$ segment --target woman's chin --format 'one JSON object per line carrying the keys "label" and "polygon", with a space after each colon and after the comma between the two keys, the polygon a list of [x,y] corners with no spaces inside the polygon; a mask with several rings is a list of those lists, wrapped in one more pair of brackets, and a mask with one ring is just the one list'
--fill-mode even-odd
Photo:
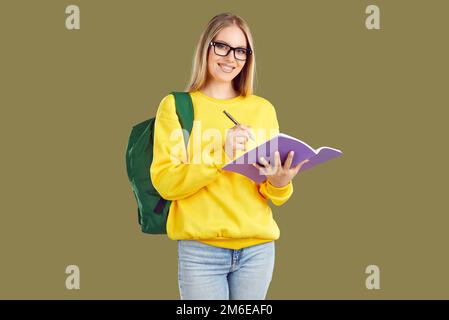
{"label": "woman's chin", "polygon": [[216,74],[215,77],[216,80],[222,82],[228,82],[233,80],[234,76],[235,75],[229,74]]}

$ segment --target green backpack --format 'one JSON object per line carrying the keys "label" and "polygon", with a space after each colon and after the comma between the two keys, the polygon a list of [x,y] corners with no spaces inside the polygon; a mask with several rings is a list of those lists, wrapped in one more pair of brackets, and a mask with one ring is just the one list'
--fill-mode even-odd
{"label": "green backpack", "polygon": [[[150,173],[150,169],[153,158],[154,130],[155,116],[134,126],[131,131],[126,151],[126,165],[128,177],[137,203],[138,219],[142,232],[152,234],[166,234],[166,223],[171,202],[161,197],[161,196],[152,184]],[[193,109],[193,104],[189,92],[171,92],[174,96],[176,105],[176,110],[183,132],[185,145],[187,146],[189,138],[193,125],[194,114]]]}

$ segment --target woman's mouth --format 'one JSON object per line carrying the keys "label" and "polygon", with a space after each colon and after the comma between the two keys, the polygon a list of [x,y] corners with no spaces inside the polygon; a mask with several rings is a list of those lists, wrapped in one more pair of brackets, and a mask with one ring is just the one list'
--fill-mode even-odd
{"label": "woman's mouth", "polygon": [[218,64],[223,72],[227,73],[231,73],[235,68],[236,67],[226,66],[228,65],[218,63]]}

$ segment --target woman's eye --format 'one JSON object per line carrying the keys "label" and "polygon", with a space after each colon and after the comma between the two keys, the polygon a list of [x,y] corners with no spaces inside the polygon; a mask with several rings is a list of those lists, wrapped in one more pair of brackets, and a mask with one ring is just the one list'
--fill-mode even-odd
{"label": "woman's eye", "polygon": [[237,49],[237,53],[240,54],[244,55],[245,53],[246,55],[246,50],[242,49]]}
{"label": "woman's eye", "polygon": [[222,44],[217,43],[216,45],[218,49],[224,49],[226,46]]}

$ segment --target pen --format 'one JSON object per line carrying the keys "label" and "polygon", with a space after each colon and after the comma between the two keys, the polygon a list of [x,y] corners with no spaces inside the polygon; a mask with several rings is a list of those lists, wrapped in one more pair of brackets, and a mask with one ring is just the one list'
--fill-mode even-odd
{"label": "pen", "polygon": [[[226,115],[234,124],[239,125],[240,125],[240,123],[232,117],[229,113],[224,110],[225,111],[223,111]],[[250,137],[254,142],[255,140],[251,132],[252,131],[248,131]]]}

